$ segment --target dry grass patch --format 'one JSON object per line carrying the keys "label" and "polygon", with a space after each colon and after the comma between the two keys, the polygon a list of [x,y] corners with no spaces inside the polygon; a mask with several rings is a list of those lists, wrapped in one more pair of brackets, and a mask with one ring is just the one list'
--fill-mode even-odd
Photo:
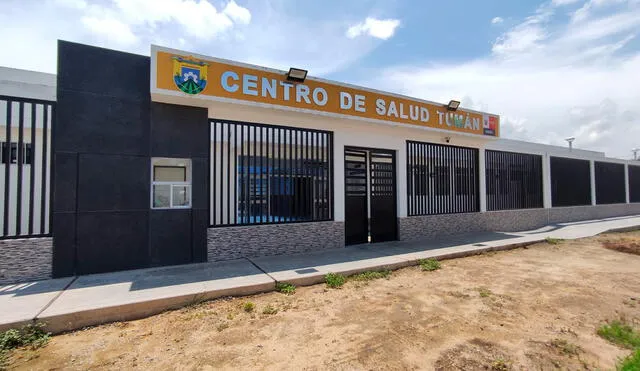
{"label": "dry grass patch", "polygon": [[631,254],[640,255],[640,243],[639,241],[623,239],[621,239],[614,241],[607,241],[603,242],[603,246],[608,249]]}

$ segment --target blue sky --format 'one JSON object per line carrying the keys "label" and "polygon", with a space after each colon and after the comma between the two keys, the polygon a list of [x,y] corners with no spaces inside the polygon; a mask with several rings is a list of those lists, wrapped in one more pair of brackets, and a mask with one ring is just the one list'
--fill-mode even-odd
{"label": "blue sky", "polygon": [[640,147],[640,28],[640,0],[486,0],[409,1],[392,0],[313,1],[284,0],[3,0],[3,10],[0,14],[0,33],[5,36],[0,54],[0,65],[47,72],[56,72],[56,38],[149,55],[149,44],[154,44],[281,69],[294,66],[308,69],[312,75],[441,102],[457,97],[465,107],[501,114],[503,137],[553,144],[564,145],[564,138],[574,135],[576,147],[604,151],[611,156],[629,158],[633,147]]}

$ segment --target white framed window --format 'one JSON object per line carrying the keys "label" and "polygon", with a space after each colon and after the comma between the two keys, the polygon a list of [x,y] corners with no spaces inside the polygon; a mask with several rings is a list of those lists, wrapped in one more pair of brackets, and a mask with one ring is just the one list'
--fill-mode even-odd
{"label": "white framed window", "polygon": [[151,158],[151,209],[186,209],[191,208],[192,195],[191,188],[191,159],[169,158]]}

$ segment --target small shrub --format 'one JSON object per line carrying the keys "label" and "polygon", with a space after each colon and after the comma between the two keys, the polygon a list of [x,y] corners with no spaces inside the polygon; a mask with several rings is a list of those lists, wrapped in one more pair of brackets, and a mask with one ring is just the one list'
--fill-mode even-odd
{"label": "small shrub", "polygon": [[255,308],[255,304],[252,302],[245,302],[243,306],[244,311],[248,313],[252,312]]}
{"label": "small shrub", "polygon": [[544,240],[549,244],[556,245],[562,242],[563,240],[561,239],[549,237],[548,237]]}
{"label": "small shrub", "polygon": [[276,291],[289,295],[294,294],[296,289],[295,285],[289,283],[279,282],[277,283],[276,284]]}
{"label": "small shrub", "polygon": [[221,332],[226,329],[230,326],[229,323],[225,322],[223,322],[217,326],[217,331],[220,332]]}
{"label": "small shrub", "polygon": [[5,370],[8,365],[7,352],[4,350],[0,349],[0,370]]}
{"label": "small shrub", "polygon": [[505,360],[501,359],[498,359],[494,361],[491,366],[491,370],[496,371],[507,371],[509,370],[509,366],[507,362]]}
{"label": "small shrub", "polygon": [[620,321],[612,321],[611,323],[605,324],[600,327],[597,332],[599,336],[615,344],[631,349],[640,348],[640,334],[629,325]]}
{"label": "small shrub", "polygon": [[39,348],[45,345],[50,339],[50,333],[48,333],[44,330],[45,324],[43,323],[34,323],[24,326],[21,330],[11,329],[0,334],[0,351],[5,351],[24,346],[29,346],[33,349]]}
{"label": "small shrub", "polygon": [[345,281],[345,276],[340,274],[332,273],[328,273],[325,277],[325,281],[327,285],[331,288],[338,288],[344,285]]}
{"label": "small shrub", "polygon": [[385,278],[389,278],[391,274],[391,271],[387,270],[382,270],[384,271],[368,271],[353,275],[348,278],[357,281],[368,281]]}
{"label": "small shrub", "polygon": [[271,305],[267,305],[263,310],[262,314],[272,315],[277,313],[278,311],[279,310]]}
{"label": "small shrub", "polygon": [[563,339],[555,339],[550,342],[551,346],[552,346],[557,349],[563,354],[573,356],[573,355],[577,355],[580,353],[581,349],[579,346],[569,342]]}
{"label": "small shrub", "polygon": [[480,296],[481,297],[485,298],[490,296],[492,293],[493,292],[489,289],[484,287],[481,287],[477,289]]}
{"label": "small shrub", "polygon": [[423,259],[419,261],[420,268],[424,271],[433,271],[437,270],[441,268],[441,266],[440,262],[435,259],[431,258],[429,259]]}
{"label": "small shrub", "polygon": [[16,329],[9,329],[0,335],[0,350],[8,350],[13,349],[19,347],[23,345],[23,340],[20,332]]}
{"label": "small shrub", "polygon": [[636,349],[632,354],[621,360],[617,366],[617,371],[636,371],[640,370],[640,349]]}

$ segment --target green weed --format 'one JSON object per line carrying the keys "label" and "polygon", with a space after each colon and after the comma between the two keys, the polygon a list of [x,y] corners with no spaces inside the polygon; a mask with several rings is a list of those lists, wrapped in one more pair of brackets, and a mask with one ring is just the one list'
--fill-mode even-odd
{"label": "green weed", "polygon": [[557,349],[562,353],[570,356],[577,355],[580,353],[581,349],[579,346],[569,342],[563,339],[555,339],[550,342],[551,346],[552,346]]}
{"label": "green weed", "polygon": [[481,287],[477,289],[480,296],[481,297],[485,298],[490,296],[492,293],[493,292],[489,289],[484,287]]}
{"label": "green weed", "polygon": [[325,281],[327,285],[331,288],[338,288],[344,285],[344,284],[346,280],[344,275],[333,273],[329,273],[325,275]]}
{"label": "green weed", "polygon": [[508,363],[503,359],[499,358],[494,361],[491,366],[491,370],[496,371],[506,371],[510,368]]}
{"label": "green weed", "polygon": [[549,237],[548,237],[544,240],[549,244],[555,245],[559,244],[564,240],[562,239],[555,238]]}
{"label": "green weed", "polygon": [[631,349],[640,348],[640,334],[629,325],[620,321],[616,320],[601,326],[597,332],[599,336],[615,344]]}
{"label": "green weed", "polygon": [[368,271],[353,275],[349,277],[350,280],[361,281],[368,281],[385,278],[389,278],[391,274],[391,271],[387,270],[382,270],[384,271]]}
{"label": "green weed", "polygon": [[8,365],[7,352],[4,350],[0,349],[0,370],[4,370],[6,369]]}
{"label": "green weed", "polygon": [[292,284],[283,282],[279,282],[277,283],[276,284],[276,291],[289,295],[294,294],[296,290],[296,286]]}
{"label": "green weed", "polygon": [[640,370],[640,349],[637,349],[630,355],[620,361],[616,369],[619,371],[636,371]]}
{"label": "green weed", "polygon": [[33,349],[39,348],[45,345],[50,339],[50,334],[44,330],[45,324],[43,323],[34,323],[24,326],[21,330],[11,329],[0,334],[0,351],[6,351],[25,346],[29,346]]}
{"label": "green weed", "polygon": [[277,313],[278,313],[278,309],[274,307],[271,305],[267,305],[263,310],[262,314],[273,315]]}
{"label": "green weed", "polygon": [[433,271],[437,270],[441,268],[441,266],[440,262],[433,258],[429,258],[431,259],[425,259],[419,260],[419,264],[422,270],[425,271]]}
{"label": "green weed", "polygon": [[243,310],[248,313],[252,312],[255,308],[255,304],[252,302],[245,302],[243,306]]}

